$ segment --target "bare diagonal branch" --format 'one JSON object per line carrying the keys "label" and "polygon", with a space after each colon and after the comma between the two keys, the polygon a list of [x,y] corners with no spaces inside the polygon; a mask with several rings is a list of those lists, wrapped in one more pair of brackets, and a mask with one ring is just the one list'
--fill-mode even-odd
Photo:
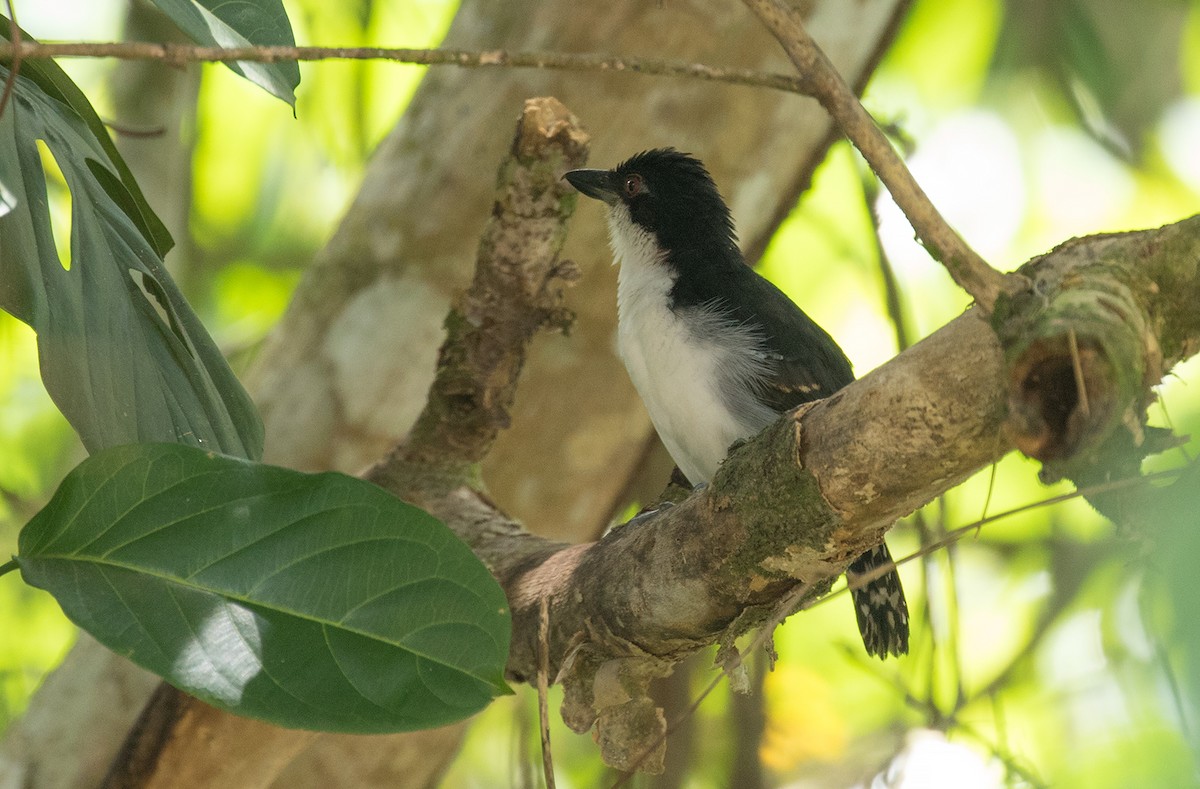
{"label": "bare diagonal branch", "polygon": [[804,27],[800,13],[780,0],[743,0],[779,41],[816,99],[824,106],[887,188],[916,231],[918,236],[932,256],[944,265],[956,283],[975,299],[985,312],[990,313],[997,297],[1002,291],[1019,286],[1019,281],[1009,278],[989,266],[948,224],[913,177],[881,130]]}

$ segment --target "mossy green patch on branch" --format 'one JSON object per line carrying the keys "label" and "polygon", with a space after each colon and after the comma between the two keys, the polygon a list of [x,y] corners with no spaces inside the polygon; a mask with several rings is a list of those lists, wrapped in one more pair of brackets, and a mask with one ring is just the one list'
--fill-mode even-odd
{"label": "mossy green patch on branch", "polygon": [[794,458],[798,451],[795,420],[785,417],[750,442],[735,448],[718,471],[713,481],[713,496],[719,508],[732,510],[744,524],[746,539],[726,564],[729,572],[739,577],[763,576],[782,579],[790,576],[781,571],[768,569],[767,561],[773,558],[786,560],[790,546],[800,546],[818,553],[823,552],[840,520],[824,499],[816,479],[796,462],[782,462],[779,458]]}

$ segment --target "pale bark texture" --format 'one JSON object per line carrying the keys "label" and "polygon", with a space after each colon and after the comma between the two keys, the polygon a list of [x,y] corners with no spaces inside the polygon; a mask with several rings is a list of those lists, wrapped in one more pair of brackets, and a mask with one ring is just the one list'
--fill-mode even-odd
{"label": "pale bark texture", "polygon": [[[591,163],[603,167],[645,148],[671,144],[705,158],[733,208],[745,247],[755,255],[804,187],[834,131],[814,101],[780,93],[633,75],[453,70],[431,70],[409,109],[372,158],[361,190],[334,237],[315,263],[248,382],[267,420],[268,461],[305,469],[362,470],[407,431],[426,400],[448,305],[469,279],[476,243],[489,214],[494,175],[525,97],[556,95],[579,116],[594,138]],[[578,315],[569,336],[543,336],[531,349],[510,422],[486,461],[483,477],[500,505],[543,534],[570,541],[595,536],[636,487],[635,474],[649,466],[650,425],[613,351],[615,272],[610,268],[601,215],[594,209],[580,212],[565,254],[577,263],[583,278],[567,303]],[[790,66],[769,34],[740,5],[706,0],[659,3],[485,2],[465,1],[446,41],[448,46],[641,54],[787,72]],[[119,699],[87,704],[73,678],[93,670],[86,652],[76,650],[36,700],[26,723],[14,726],[0,752],[0,779],[21,787],[95,786],[151,687],[116,659],[95,686],[124,688]],[[431,784],[458,747],[457,733],[429,733],[388,738],[319,737],[276,779],[279,786],[329,785],[334,774],[352,785],[422,786]],[[858,3],[808,3],[808,27],[850,83],[861,86],[895,30],[904,0],[874,0]],[[204,728],[206,746],[155,785],[200,786],[217,774],[212,763],[265,743],[252,724],[240,731],[235,723],[226,729]],[[276,768],[241,772],[239,786],[271,786]],[[37,720],[55,722],[54,733],[28,728]],[[661,487],[661,470],[641,490]],[[319,80],[319,66],[306,70],[306,79]]]}

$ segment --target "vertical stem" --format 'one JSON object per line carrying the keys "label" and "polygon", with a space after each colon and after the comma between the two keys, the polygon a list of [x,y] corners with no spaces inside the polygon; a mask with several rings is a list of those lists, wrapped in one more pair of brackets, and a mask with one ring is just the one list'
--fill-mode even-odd
{"label": "vertical stem", "polygon": [[539,648],[537,682],[539,718],[542,752],[542,760],[545,780],[547,789],[556,789],[549,729],[548,695],[549,673],[549,617],[548,596],[542,596],[539,602],[539,615],[538,634]]}

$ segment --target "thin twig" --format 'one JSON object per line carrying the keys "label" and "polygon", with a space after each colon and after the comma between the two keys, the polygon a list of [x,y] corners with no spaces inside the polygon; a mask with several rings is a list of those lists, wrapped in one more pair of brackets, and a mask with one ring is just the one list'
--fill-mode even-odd
{"label": "thin twig", "polygon": [[516,789],[538,789],[534,779],[531,741],[531,733],[535,725],[527,705],[523,702],[514,704],[511,749],[510,785]]}
{"label": "thin twig", "polygon": [[812,95],[823,105],[888,189],[897,204],[907,217],[930,254],[944,265],[956,283],[972,296],[984,311],[990,313],[999,293],[1012,287],[1003,274],[990,267],[946,222],[913,177],[887,138],[804,27],[800,12],[779,0],[743,0],[778,40],[812,91]]}
{"label": "thin twig", "polygon": [[[931,657],[926,666],[926,689],[937,687],[938,662],[934,658],[939,652],[940,647],[937,629],[933,626],[934,616],[935,582],[940,576],[937,565],[937,556],[931,553],[924,556],[921,563],[923,592],[921,603],[922,617],[928,626],[921,629],[923,640],[927,640]],[[932,544],[934,536],[925,516],[925,511],[923,507],[912,514],[912,519],[918,535],[920,548],[924,548]]]}
{"label": "thin twig", "polygon": [[990,469],[989,480],[981,515],[981,519],[987,519],[996,481],[998,469],[998,462],[993,462]]}
{"label": "thin twig", "polygon": [[[969,724],[952,715],[939,720],[937,729],[947,734],[954,730],[960,731],[977,741],[990,750],[994,756],[1002,762],[1008,772],[1018,776],[1026,782],[1029,786],[1044,789],[1047,785],[1029,769],[1021,765],[1015,756],[1002,745],[988,740]],[[869,675],[881,680],[894,690],[899,686],[900,695],[906,705],[916,710],[928,718],[941,714],[936,708],[931,707],[908,687],[901,677],[893,676],[886,677],[877,672],[870,672]],[[860,665],[867,665],[865,659],[859,658]]]}
{"label": "thin twig", "polygon": [[884,563],[866,572],[856,575],[852,582],[848,580],[847,586],[832,592],[807,604],[805,610],[826,602],[851,589],[858,589],[891,572],[899,566],[920,558],[959,540],[969,532],[977,531],[985,525],[1028,511],[1074,499],[1122,489],[1140,483],[1181,475],[1188,466],[1181,467],[1120,479],[1082,488],[988,516],[949,531],[943,539],[934,541],[906,556],[889,563]]}
{"label": "thin twig", "polygon": [[344,60],[382,60],[414,65],[450,65],[464,67],[507,67],[578,71],[623,72],[660,76],[683,77],[778,90],[809,96],[806,80],[801,77],[739,68],[729,68],[677,61],[556,52],[511,52],[503,50],[422,49],[358,47],[345,48],[268,46],[227,48],[180,44],[144,42],[71,42],[57,43],[13,42],[0,45],[0,61],[18,57],[22,59],[43,59],[67,57],[105,57],[126,60],[153,60],[180,67],[192,62],[260,62]]}
{"label": "thin twig", "polygon": [[[961,656],[961,622],[957,590],[957,540],[947,545],[945,554],[946,580],[944,587],[945,614],[948,627],[947,650],[949,654],[949,663],[954,673],[955,697],[952,716],[957,714],[965,704],[966,698],[963,682],[963,672]],[[945,495],[939,497],[939,507],[937,523],[937,533],[945,536],[946,528]],[[932,703],[936,689],[931,687],[929,691]]]}
{"label": "thin twig", "polygon": [[548,694],[549,674],[549,611],[548,596],[543,595],[539,600],[538,638],[539,662],[537,677],[538,706],[543,768],[547,789],[555,789],[556,785],[554,774],[549,727]]}
{"label": "thin twig", "polygon": [[877,256],[884,289],[886,311],[893,325],[897,344],[897,351],[902,352],[910,346],[912,333],[904,314],[903,303],[903,295],[899,281],[881,240],[879,220],[875,207],[879,192],[878,182],[871,171],[863,171],[862,183],[864,204],[872,223],[872,232],[871,236]]}
{"label": "thin twig", "polygon": [[1020,763],[1017,756],[1003,749],[1001,745],[992,741],[971,725],[960,720],[955,722],[955,728],[959,731],[978,742],[991,751],[992,755],[1000,761],[1008,772],[1018,777],[1034,789],[1047,789],[1050,785],[1038,776],[1033,770]]}

